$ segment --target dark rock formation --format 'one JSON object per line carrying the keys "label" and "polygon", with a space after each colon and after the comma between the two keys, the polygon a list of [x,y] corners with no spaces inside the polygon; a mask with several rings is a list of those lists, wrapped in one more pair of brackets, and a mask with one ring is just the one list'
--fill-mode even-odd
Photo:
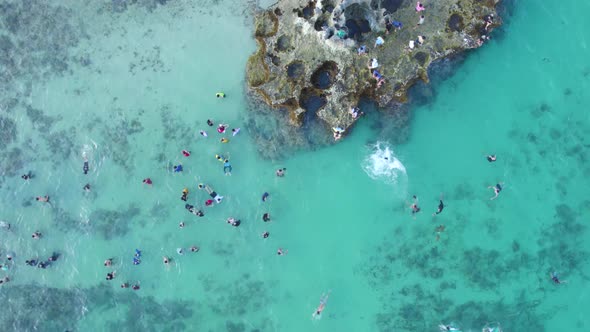
{"label": "dark rock formation", "polygon": [[[258,14],[255,21],[255,35],[259,48],[249,59],[247,65],[247,80],[250,88],[272,107],[288,110],[290,123],[300,127],[313,111],[312,117],[323,120],[329,127],[349,128],[355,121],[348,113],[350,108],[356,106],[362,96],[374,101],[380,107],[389,107],[406,102],[408,89],[420,80],[428,82],[427,68],[433,62],[481,45],[481,37],[500,24],[495,7],[500,0],[449,0],[425,1],[426,10],[419,12],[415,11],[416,2],[408,0],[279,0],[275,7]],[[379,65],[377,69],[386,80],[379,89],[367,62],[372,58],[378,59]],[[400,21],[404,26],[400,29],[391,28],[390,34],[386,33],[386,22]],[[418,36],[425,36],[425,42],[420,46],[416,41],[414,50],[409,50],[409,42],[418,40]],[[494,21],[486,31],[484,17],[494,14]],[[368,56],[357,55],[357,47],[367,45]],[[375,40],[380,35],[385,41],[384,45],[375,48]],[[423,25],[418,25],[421,14],[425,19]]]}

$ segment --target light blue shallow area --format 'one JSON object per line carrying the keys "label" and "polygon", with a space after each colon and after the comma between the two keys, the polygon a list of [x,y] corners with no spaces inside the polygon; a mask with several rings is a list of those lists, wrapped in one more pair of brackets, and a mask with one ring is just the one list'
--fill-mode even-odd
{"label": "light blue shallow area", "polygon": [[[244,68],[248,55],[255,51],[251,16],[257,2],[225,1],[181,1],[155,2],[84,4],[72,1],[27,10],[48,20],[19,18],[16,31],[3,30],[13,41],[10,85],[3,85],[1,108],[2,125],[0,219],[11,223],[11,229],[0,232],[0,252],[15,257],[0,274],[12,280],[0,288],[4,309],[0,314],[0,330],[98,331],[437,331],[439,323],[453,324],[465,331],[480,331],[483,325],[499,323],[505,331],[587,331],[590,327],[585,314],[590,303],[587,218],[590,212],[588,185],[590,76],[588,2],[513,1],[508,6],[506,23],[483,48],[471,52],[445,81],[434,75],[433,85],[415,90],[412,106],[396,117],[409,126],[387,126],[393,117],[378,114],[371,105],[362,105],[368,114],[341,143],[308,151],[287,151],[284,160],[261,159],[254,137],[284,130],[267,122],[245,97]],[[17,39],[54,36],[60,47],[42,44],[37,53],[18,53]],[[225,198],[221,204],[204,207],[207,194],[196,185],[206,182]],[[25,259],[49,257],[55,251],[61,257],[47,269],[26,266]],[[207,118],[242,130],[235,136],[219,134],[206,124]],[[183,188],[189,189],[188,202],[204,210],[203,219],[188,213],[180,199]],[[322,294],[330,295],[321,319],[311,319]],[[216,154],[230,158],[233,175],[226,176]],[[60,71],[58,58],[42,51],[66,54],[67,69]],[[495,201],[489,186],[501,182],[504,189]],[[416,194],[421,211],[413,217],[409,205]],[[131,264],[136,247],[143,252],[140,266]],[[556,286],[549,277],[555,271],[566,283]],[[230,216],[243,221],[236,229],[224,221]],[[34,201],[33,197],[51,195],[51,205]],[[441,194],[446,207],[442,213],[434,217]],[[120,289],[122,283],[140,284],[141,290]],[[89,158],[89,175],[82,174],[83,156]],[[287,167],[286,177],[278,178],[274,173],[278,167]],[[19,177],[29,169],[36,175],[27,182]],[[183,173],[173,173],[171,165],[184,164]],[[105,281],[106,272],[116,271],[115,280]],[[485,159],[491,152],[499,157],[494,164]],[[102,266],[105,259],[113,257],[113,268]],[[30,237],[38,229],[44,236],[37,241]],[[227,93],[226,99],[214,98],[218,90]],[[198,254],[187,251],[192,244],[200,247]],[[262,222],[264,212],[271,213],[271,222]],[[81,190],[85,183],[92,185],[90,194]],[[163,255],[173,259],[169,266],[162,263]],[[271,194],[266,203],[260,198],[265,191]],[[279,247],[289,252],[283,256],[276,255]],[[149,176],[154,186],[141,184]]]}

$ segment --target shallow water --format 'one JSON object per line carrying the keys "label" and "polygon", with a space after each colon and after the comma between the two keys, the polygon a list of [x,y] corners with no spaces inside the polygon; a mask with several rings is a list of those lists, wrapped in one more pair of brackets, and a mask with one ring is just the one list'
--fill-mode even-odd
{"label": "shallow water", "polygon": [[[285,144],[271,144],[261,154],[286,158],[263,159],[255,141],[274,138],[283,128],[247,103],[244,93],[244,63],[256,46],[251,37],[251,15],[254,2],[216,1],[201,3],[144,1],[82,5],[77,2],[6,10],[3,22],[15,22],[9,35],[14,46],[3,58],[2,108],[0,218],[12,224],[11,230],[0,234],[2,254],[15,252],[15,261],[4,273],[12,281],[0,288],[0,297],[7,306],[0,314],[2,331],[55,330],[194,331],[436,331],[438,323],[455,323],[466,331],[479,331],[486,322],[500,322],[506,331],[587,331],[589,324],[583,314],[589,303],[586,219],[590,204],[585,195],[590,169],[587,165],[590,124],[584,110],[589,101],[590,68],[587,62],[589,23],[581,17],[590,5],[582,1],[570,4],[515,1],[504,32],[455,68],[455,74],[415,93],[413,106],[393,115],[377,115],[369,104],[362,107],[370,114],[340,144],[293,153]],[[225,145],[205,122],[207,118],[243,129]],[[219,206],[203,207],[207,195],[196,187],[205,182],[226,198]],[[25,259],[49,257],[54,250],[62,256],[46,270],[25,266]],[[205,210],[203,219],[188,213],[179,197],[184,187],[190,189],[189,202]],[[310,319],[323,292],[331,294],[321,320]],[[233,168],[232,176],[226,176],[215,154],[229,155]],[[422,209],[413,219],[408,205],[415,194]],[[505,183],[498,199],[490,202],[493,192],[486,186]],[[177,255],[176,248],[200,245],[200,252]],[[553,270],[569,283],[555,286],[548,277]],[[134,267],[132,260],[135,248],[142,249],[142,263]],[[444,212],[433,218],[441,192],[445,203]],[[139,291],[119,288],[122,282],[141,283]],[[243,221],[237,229],[224,222],[230,215]],[[51,195],[51,205],[35,202],[33,196]],[[30,169],[36,177],[25,183],[19,176]],[[82,173],[83,154],[89,159],[90,174]],[[496,153],[499,161],[489,164],[484,158],[487,153]],[[273,171],[287,166],[287,176],[278,179]],[[184,173],[172,173],[170,166],[183,163]],[[101,265],[108,257],[115,257],[113,269]],[[161,263],[164,254],[174,259],[168,268]],[[40,241],[29,238],[36,229],[44,234]],[[112,269],[117,271],[114,281],[103,279]],[[141,184],[146,176],[154,181],[152,188]],[[262,222],[263,212],[271,213],[272,222]],[[285,256],[276,256],[279,246],[289,251]],[[226,99],[214,98],[217,91],[225,91]],[[84,194],[82,186],[90,183],[93,191]],[[268,202],[260,200],[263,192],[271,193]],[[198,130],[208,130],[209,138],[200,137]],[[188,159],[180,154],[183,149],[193,152]],[[312,125],[308,135],[319,135]]]}

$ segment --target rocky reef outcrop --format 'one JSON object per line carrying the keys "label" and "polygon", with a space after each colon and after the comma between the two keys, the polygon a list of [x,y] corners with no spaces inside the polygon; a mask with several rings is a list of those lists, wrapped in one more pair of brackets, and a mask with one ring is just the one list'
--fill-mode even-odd
{"label": "rocky reef outcrop", "polygon": [[[249,87],[270,106],[287,111],[292,125],[301,126],[306,112],[315,112],[313,119],[323,119],[327,128],[340,127],[347,130],[356,120],[348,111],[356,106],[361,98],[370,98],[382,109],[407,102],[407,90],[419,80],[429,82],[427,70],[431,63],[466,50],[479,47],[487,40],[490,31],[502,23],[496,14],[496,6],[500,0],[426,0],[422,2],[424,9],[418,8],[414,0],[280,0],[273,7],[257,14],[254,26],[258,49],[247,61],[246,76]],[[375,77],[375,69],[383,77],[381,85]],[[377,68],[370,68],[371,59],[377,59]],[[359,54],[358,49],[365,45],[367,54]],[[379,36],[384,40],[383,45],[375,45]]]}

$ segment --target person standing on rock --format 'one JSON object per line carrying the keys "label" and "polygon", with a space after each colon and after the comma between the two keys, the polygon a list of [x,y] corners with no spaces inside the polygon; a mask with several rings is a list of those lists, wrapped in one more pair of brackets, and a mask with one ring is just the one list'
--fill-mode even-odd
{"label": "person standing on rock", "polygon": [[376,39],[375,44],[375,48],[379,46],[382,46],[384,43],[384,39],[380,36],[379,35]]}

